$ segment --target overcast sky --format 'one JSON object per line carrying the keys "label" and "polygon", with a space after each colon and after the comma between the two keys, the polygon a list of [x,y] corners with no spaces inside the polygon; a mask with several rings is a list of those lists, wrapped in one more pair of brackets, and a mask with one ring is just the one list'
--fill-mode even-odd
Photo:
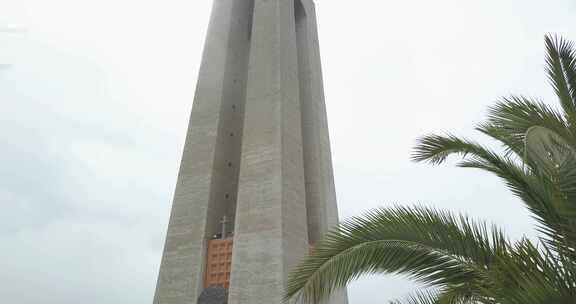
{"label": "overcast sky", "polygon": [[[132,304],[151,303],[197,76],[212,0],[0,0],[0,302],[19,304]],[[485,118],[486,108],[502,95],[523,94],[556,103],[544,72],[544,33],[553,32],[576,41],[575,0],[485,0],[479,1],[431,0],[316,0],[337,191],[341,217],[356,215],[371,208],[395,204],[423,204],[469,214],[501,225],[513,236],[534,235],[532,223],[526,211],[495,177],[476,171],[411,163],[409,156],[416,139],[424,134],[447,131],[489,142],[472,131],[475,124]],[[373,304],[401,296],[413,288],[406,280],[381,277],[364,278],[349,287],[350,304]]]}

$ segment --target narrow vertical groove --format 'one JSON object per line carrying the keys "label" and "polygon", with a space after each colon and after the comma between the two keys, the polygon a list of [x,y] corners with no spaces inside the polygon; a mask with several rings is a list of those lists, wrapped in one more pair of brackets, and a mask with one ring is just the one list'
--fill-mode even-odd
{"label": "narrow vertical groove", "polygon": [[233,19],[230,25],[230,29],[223,91],[220,108],[220,123],[218,129],[216,151],[215,155],[211,197],[211,204],[212,208],[210,217],[211,221],[205,237],[209,238],[221,232],[220,220],[225,216],[230,220],[227,231],[229,233],[234,230],[234,219],[236,211],[239,173],[243,132],[244,112],[246,97],[246,83],[249,61],[251,35],[254,4],[254,0],[245,0],[241,1],[234,1],[233,14]]}
{"label": "narrow vertical groove", "polygon": [[[206,261],[206,239],[221,231],[219,221],[224,215],[233,214],[235,209],[239,167],[246,85],[246,81],[254,0],[216,0],[213,6],[196,92],[181,163],[174,198],[154,300],[154,304],[186,304],[195,303],[202,291]],[[236,135],[232,137],[227,135],[232,132]]]}
{"label": "narrow vertical groove", "polygon": [[[306,209],[308,228],[308,237],[312,250],[315,243],[320,240],[327,231],[338,223],[338,215],[335,190],[326,112],[324,96],[319,45],[314,4],[312,0],[295,0],[299,81],[303,146],[306,198]],[[322,302],[322,304],[347,304],[347,296],[346,289],[336,291],[329,299]]]}
{"label": "narrow vertical groove", "polygon": [[320,160],[320,154],[317,148],[319,135],[317,125],[318,123],[317,118],[318,110],[316,104],[319,101],[314,100],[312,94],[312,74],[310,60],[310,52],[308,30],[309,25],[307,13],[305,8],[300,0],[295,0],[295,13],[298,57],[299,86],[301,109],[301,114],[305,179],[306,199],[306,206],[308,226],[308,237],[310,244],[314,244],[319,240],[324,220],[322,216],[324,204],[321,203],[322,197],[321,182],[317,165]]}

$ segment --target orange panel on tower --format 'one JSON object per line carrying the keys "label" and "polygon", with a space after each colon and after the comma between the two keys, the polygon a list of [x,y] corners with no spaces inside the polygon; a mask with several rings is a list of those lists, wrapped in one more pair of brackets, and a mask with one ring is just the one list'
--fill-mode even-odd
{"label": "orange panel on tower", "polygon": [[205,288],[217,286],[221,286],[225,288],[229,288],[232,256],[233,241],[232,237],[227,239],[214,239],[208,241],[208,247],[207,258],[206,273],[204,285]]}

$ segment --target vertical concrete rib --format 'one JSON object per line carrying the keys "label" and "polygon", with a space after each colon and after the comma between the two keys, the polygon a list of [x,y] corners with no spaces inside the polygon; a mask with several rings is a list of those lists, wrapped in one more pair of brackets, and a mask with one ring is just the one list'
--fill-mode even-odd
{"label": "vertical concrete rib", "polygon": [[293,0],[256,0],[254,14],[243,140],[238,202],[229,299],[229,304],[260,304],[281,303],[283,291],[289,270],[298,263],[308,250],[301,129],[301,123],[294,10]]}
{"label": "vertical concrete rib", "polygon": [[[317,29],[315,7],[312,0],[295,0],[296,20],[296,27],[298,50],[299,75],[304,164],[305,171],[306,199],[309,241],[313,246],[329,229],[338,224],[338,215],[330,147],[329,135],[324,95],[321,62]],[[338,304],[347,303],[346,291],[342,290],[335,293],[327,303]]]}
{"label": "vertical concrete rib", "polygon": [[154,300],[155,304],[186,304],[195,303],[202,289],[205,263],[206,240],[219,231],[219,220],[225,214],[234,214],[243,120],[243,107],[245,96],[245,82],[247,70],[253,7],[253,1],[219,0],[214,2],[196,93],[177,183],[161,266]]}
{"label": "vertical concrete rib", "polygon": [[303,134],[306,183],[306,200],[308,212],[309,238],[311,243],[315,243],[332,227],[338,223],[338,216],[331,156],[328,126],[324,95],[321,62],[314,5],[312,1],[302,0],[296,0],[299,71],[300,96],[302,111],[302,130]]}

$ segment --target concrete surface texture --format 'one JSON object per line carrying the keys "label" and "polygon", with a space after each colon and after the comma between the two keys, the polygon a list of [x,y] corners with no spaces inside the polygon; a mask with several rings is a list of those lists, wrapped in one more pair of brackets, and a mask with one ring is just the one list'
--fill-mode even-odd
{"label": "concrete surface texture", "polygon": [[[221,232],[221,218],[234,219],[223,234],[233,233],[234,242],[228,304],[260,304],[281,303],[288,273],[329,228],[337,224],[338,219],[328,132],[314,4],[312,0],[215,0],[176,189],[154,301],[155,304],[195,304],[203,290],[206,261],[207,241]],[[327,303],[347,303],[345,290],[334,295]]]}

